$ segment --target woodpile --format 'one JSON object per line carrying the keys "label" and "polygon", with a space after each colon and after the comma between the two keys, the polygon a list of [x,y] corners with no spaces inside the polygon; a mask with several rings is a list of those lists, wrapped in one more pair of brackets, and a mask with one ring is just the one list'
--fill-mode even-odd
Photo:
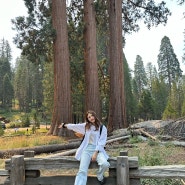
{"label": "woodpile", "polygon": [[163,140],[185,140],[185,117],[184,117],[173,120],[151,120],[134,124],[129,127],[130,133],[131,131],[132,136],[137,135],[142,135],[151,138],[151,139],[156,140],[156,136],[158,136]]}
{"label": "woodpile", "polygon": [[167,135],[171,136],[176,139],[181,140],[185,140],[185,118],[183,117],[184,118],[180,118],[177,120],[172,121],[161,130],[161,131],[163,135]]}

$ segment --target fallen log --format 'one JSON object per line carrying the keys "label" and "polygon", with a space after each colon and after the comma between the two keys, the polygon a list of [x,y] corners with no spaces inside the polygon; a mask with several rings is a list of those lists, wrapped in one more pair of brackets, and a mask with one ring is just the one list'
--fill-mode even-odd
{"label": "fallen log", "polygon": [[14,155],[24,155],[24,151],[26,151],[30,150],[35,152],[35,155],[43,153],[49,153],[63,150],[70,149],[78,148],[80,144],[80,142],[73,142],[75,143],[63,144],[47,145],[42,146],[30,147],[24,148],[20,148],[9,150],[0,150],[0,158],[8,158]]}
{"label": "fallen log", "polygon": [[169,142],[160,142],[163,144],[170,143],[176,146],[183,147],[185,147],[185,142],[179,141],[171,141]]}
{"label": "fallen log", "polygon": [[120,144],[122,145],[118,144],[120,145],[111,145],[105,148],[111,149],[114,148],[112,149],[121,148],[130,148],[139,147],[137,145],[133,144]]}

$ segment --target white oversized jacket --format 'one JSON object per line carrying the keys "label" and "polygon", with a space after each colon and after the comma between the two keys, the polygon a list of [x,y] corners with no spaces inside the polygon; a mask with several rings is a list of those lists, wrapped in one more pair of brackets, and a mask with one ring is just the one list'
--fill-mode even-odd
{"label": "white oversized jacket", "polygon": [[72,130],[76,132],[80,133],[84,135],[85,134],[83,141],[77,150],[75,157],[78,160],[80,160],[82,152],[87,146],[89,142],[89,139],[91,132],[96,132],[94,133],[96,138],[94,138],[95,140],[96,146],[95,151],[98,151],[103,153],[106,159],[108,159],[109,158],[104,148],[106,144],[107,136],[107,129],[103,124],[101,135],[100,134],[100,128],[99,126],[99,130],[95,131],[95,126],[92,125],[89,130],[85,129],[85,127],[86,123],[73,124],[69,123],[70,124],[66,124],[67,129]]}

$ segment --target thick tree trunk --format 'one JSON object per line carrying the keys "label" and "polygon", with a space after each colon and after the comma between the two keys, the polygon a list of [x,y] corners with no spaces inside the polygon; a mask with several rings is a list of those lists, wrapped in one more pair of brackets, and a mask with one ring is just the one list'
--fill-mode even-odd
{"label": "thick tree trunk", "polygon": [[111,132],[115,129],[124,128],[122,127],[127,127],[126,118],[125,102],[124,87],[124,81],[123,60],[122,39],[122,0],[110,0],[109,2],[108,0],[109,6],[108,10],[109,12],[109,18],[110,40],[110,91],[110,101],[109,114],[108,127],[108,131]]}
{"label": "thick tree trunk", "polygon": [[100,94],[99,90],[98,71],[97,59],[96,46],[96,28],[95,15],[95,11],[93,5],[93,0],[84,0],[84,18],[85,26],[84,30],[85,48],[84,56],[85,58],[85,70],[86,90],[86,103],[85,101],[86,110],[90,109],[95,111],[98,117],[100,117]]}
{"label": "thick tree trunk", "polygon": [[56,38],[55,38],[53,47],[54,49],[54,103],[52,119],[52,124],[48,133],[50,134],[57,135],[58,133],[58,127],[59,123],[64,122],[71,122],[72,119],[71,92],[70,72],[69,55],[68,36],[67,27],[66,6],[66,1],[62,0],[53,0],[52,3],[52,17],[53,27],[55,28],[56,32]]}

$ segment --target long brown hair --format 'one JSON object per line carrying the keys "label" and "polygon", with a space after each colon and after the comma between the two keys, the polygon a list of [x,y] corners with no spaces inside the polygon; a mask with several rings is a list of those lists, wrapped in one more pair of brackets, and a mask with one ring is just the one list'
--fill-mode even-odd
{"label": "long brown hair", "polygon": [[100,125],[101,125],[101,123],[99,119],[97,117],[95,112],[91,110],[88,110],[86,113],[85,118],[86,124],[85,128],[88,130],[89,130],[91,126],[91,122],[89,122],[88,118],[88,114],[92,114],[90,115],[94,116],[95,120],[95,126],[96,130],[98,130]]}

